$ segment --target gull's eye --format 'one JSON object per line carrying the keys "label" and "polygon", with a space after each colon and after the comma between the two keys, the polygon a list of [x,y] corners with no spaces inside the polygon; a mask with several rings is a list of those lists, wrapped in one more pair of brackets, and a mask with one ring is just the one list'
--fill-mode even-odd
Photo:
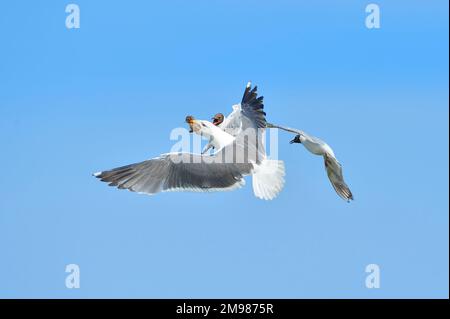
{"label": "gull's eye", "polygon": [[203,123],[201,123],[203,127],[205,127],[207,126]]}

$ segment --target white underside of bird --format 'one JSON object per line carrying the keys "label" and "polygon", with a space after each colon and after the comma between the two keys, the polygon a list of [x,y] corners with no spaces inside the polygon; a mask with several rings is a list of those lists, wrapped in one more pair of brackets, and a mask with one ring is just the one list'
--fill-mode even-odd
{"label": "white underside of bird", "polygon": [[220,150],[224,147],[230,144],[235,140],[235,136],[232,135],[226,132],[219,127],[208,121],[204,120],[195,120],[193,124],[192,123],[192,128],[193,132],[203,137],[209,141],[202,153],[205,154],[207,150],[212,148],[216,151]]}

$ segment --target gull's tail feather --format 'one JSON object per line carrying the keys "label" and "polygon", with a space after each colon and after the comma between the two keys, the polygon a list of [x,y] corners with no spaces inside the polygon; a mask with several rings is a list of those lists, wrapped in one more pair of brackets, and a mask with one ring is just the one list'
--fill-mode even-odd
{"label": "gull's tail feather", "polygon": [[254,173],[252,177],[253,181],[253,188],[255,196],[261,199],[268,200],[274,199],[283,188],[285,182],[284,178],[285,174],[285,167],[283,161],[264,159],[261,164],[256,167]]}

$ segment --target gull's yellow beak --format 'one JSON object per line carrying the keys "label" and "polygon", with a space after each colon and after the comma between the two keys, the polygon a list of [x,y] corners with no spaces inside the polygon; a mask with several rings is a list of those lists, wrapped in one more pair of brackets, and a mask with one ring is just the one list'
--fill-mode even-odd
{"label": "gull's yellow beak", "polygon": [[193,124],[195,119],[193,118],[195,117],[188,115],[190,116],[187,116],[185,120],[188,124],[192,125]]}
{"label": "gull's yellow beak", "polygon": [[187,116],[185,120],[187,124],[188,122],[190,129],[190,131],[188,132],[193,133],[193,126],[195,122],[195,121],[194,117],[189,115],[190,116]]}

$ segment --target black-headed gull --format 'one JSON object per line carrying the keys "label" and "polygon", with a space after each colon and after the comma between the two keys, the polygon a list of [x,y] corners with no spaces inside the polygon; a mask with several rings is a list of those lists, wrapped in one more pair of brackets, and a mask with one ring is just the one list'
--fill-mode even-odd
{"label": "black-headed gull", "polygon": [[342,171],[342,166],[336,158],[334,152],[328,144],[316,137],[310,135],[300,130],[267,123],[267,128],[277,128],[296,134],[295,138],[289,143],[300,143],[310,152],[316,155],[323,156],[328,177],[333,187],[338,195],[345,200],[349,202],[349,201],[354,199],[351,191],[347,184],[345,183]]}

